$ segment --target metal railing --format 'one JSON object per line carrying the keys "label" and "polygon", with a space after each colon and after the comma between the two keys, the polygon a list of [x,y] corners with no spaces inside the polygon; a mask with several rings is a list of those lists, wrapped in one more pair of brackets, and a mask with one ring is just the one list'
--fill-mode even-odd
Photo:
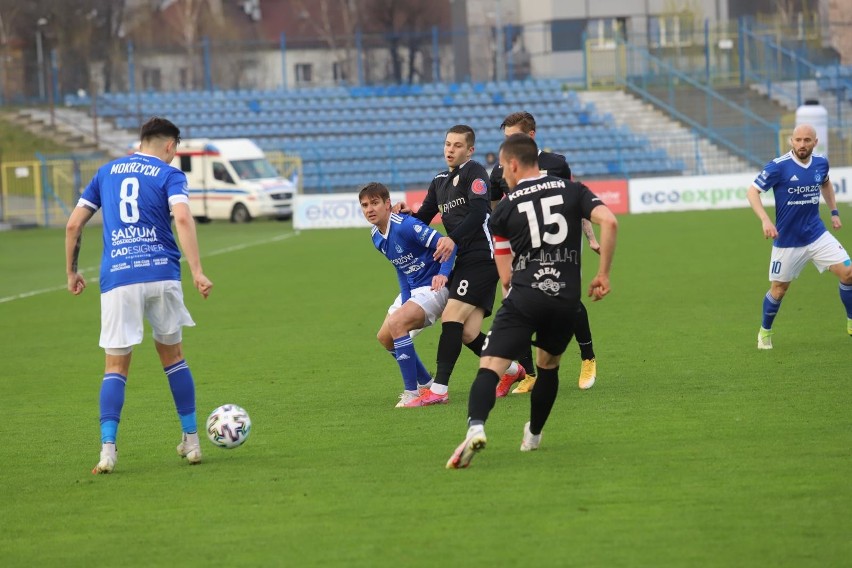
{"label": "metal railing", "polygon": [[[772,122],[733,102],[716,91],[642,49],[623,43],[625,68],[618,70],[617,79],[628,89],[661,109],[710,141],[755,165],[765,165],[768,156],[776,156],[780,149],[777,143],[780,126],[778,122]],[[720,119],[726,118],[725,124],[720,125]]]}

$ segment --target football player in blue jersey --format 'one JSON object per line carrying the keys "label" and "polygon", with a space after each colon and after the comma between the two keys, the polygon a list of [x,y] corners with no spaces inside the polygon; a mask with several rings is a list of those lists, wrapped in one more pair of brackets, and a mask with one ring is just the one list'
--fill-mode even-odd
{"label": "football player in blue jersey", "polygon": [[372,182],[359,191],[360,206],[367,221],[372,224],[371,237],[374,245],[395,267],[401,291],[391,306],[376,338],[397,360],[402,374],[404,390],[396,407],[415,407],[421,389],[428,390],[432,378],[415,351],[412,333],[431,325],[439,318],[447,304],[449,291],[446,285],[454,264],[455,250],[444,263],[433,259],[439,240],[443,235],[414,217],[408,215],[392,213],[389,190],[382,183]]}
{"label": "football player in blue jersey", "polygon": [[[847,332],[852,337],[852,262],[849,255],[837,239],[828,232],[819,215],[820,193],[830,209],[832,229],[839,230],[842,226],[832,184],[829,178],[829,161],[823,156],[812,153],[818,141],[812,125],[802,124],[795,128],[790,139],[792,150],[768,163],[754,181],[747,194],[749,203],[762,224],[762,230],[765,238],[774,240],[769,268],[770,288],[763,300],[763,319],[758,335],[758,349],[772,349],[772,325],[791,281],[799,276],[809,259],[821,273],[828,269],[840,279],[839,294],[847,314]],[[760,193],[772,190],[774,194],[776,209],[776,224],[772,223],[761,202]]]}
{"label": "football player in blue jersey", "polygon": [[194,380],[182,352],[182,327],[195,325],[184,304],[181,285],[180,262],[181,252],[172,233],[171,218],[173,214],[177,234],[196,288],[207,299],[213,285],[202,270],[194,221],[189,208],[186,176],[181,170],[171,166],[180,138],[180,130],[168,120],[154,117],[141,127],[139,151],[102,166],[85,189],[67,223],[65,245],[68,291],[77,296],[84,291],[87,282],[77,269],[83,228],[99,209],[103,213],[103,253],[100,274],[101,304],[101,331],[99,344],[105,351],[105,370],[100,392],[101,454],[93,473],[112,473],[116,462],[116,438],[123,405],[133,346],[142,343],[144,318],[151,324],[155,346],[169,383],[183,432],[181,443],[177,447],[178,454],[192,464],[200,463],[202,457],[197,430]]}

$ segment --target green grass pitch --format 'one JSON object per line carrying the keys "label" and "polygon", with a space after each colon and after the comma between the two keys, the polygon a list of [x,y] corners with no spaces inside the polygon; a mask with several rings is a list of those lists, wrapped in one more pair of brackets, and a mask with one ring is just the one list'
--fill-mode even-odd
{"label": "green grass pitch", "polygon": [[[104,358],[98,346],[99,302],[96,270],[88,271],[89,289],[77,299],[64,291],[63,230],[0,232],[0,399],[3,411],[0,448],[0,560],[1,566],[151,566],[228,564],[238,566],[720,566],[822,567],[847,565],[852,557],[852,426],[849,339],[834,275],[819,275],[811,266],[791,288],[776,321],[775,350],[758,353],[756,343],[770,247],[750,210],[622,216],[610,297],[588,305],[598,360],[598,384],[587,393],[577,390],[578,350],[572,343],[563,359],[560,394],[537,453],[518,452],[529,403],[524,395],[498,400],[487,426],[489,445],[467,471],[446,471],[443,465],[464,434],[468,391],[478,364],[464,349],[451,384],[450,405],[410,410],[393,409],[402,385],[396,364],[375,341],[375,333],[396,290],[392,267],[372,248],[367,230],[293,232],[289,223],[215,224],[199,226],[205,270],[216,286],[206,302],[184,281],[188,305],[198,325],[185,331],[185,351],[196,380],[199,420],[223,402],[244,405],[253,419],[252,437],[238,450],[221,450],[204,440],[204,463],[192,468],[178,459],[179,423],[149,336],[135,352],[119,436],[119,459],[114,475],[92,476],[99,450],[98,397]],[[99,226],[86,230],[80,266],[97,267],[101,248]],[[417,338],[416,347],[428,366],[433,369],[439,329],[432,328]],[[585,283],[593,275],[595,257],[586,253]],[[852,250],[847,228],[838,237]]]}

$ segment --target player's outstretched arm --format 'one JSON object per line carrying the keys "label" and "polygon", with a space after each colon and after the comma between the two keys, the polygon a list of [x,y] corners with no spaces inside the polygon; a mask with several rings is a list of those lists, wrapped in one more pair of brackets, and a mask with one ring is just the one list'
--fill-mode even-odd
{"label": "player's outstretched arm", "polygon": [[833,185],[829,179],[825,179],[821,185],[820,189],[823,197],[831,212],[831,222],[833,230],[839,230],[842,226],[841,220],[837,209],[835,191],[834,193]]}
{"label": "player's outstretched arm", "polygon": [[600,258],[598,272],[592,280],[589,289],[589,295],[596,302],[611,292],[609,277],[610,272],[616,246],[618,223],[615,215],[604,205],[599,205],[591,211],[591,221],[600,226]]}
{"label": "player's outstretched arm", "polygon": [[177,234],[182,251],[192,274],[195,287],[206,300],[214,284],[204,275],[201,264],[195,224],[188,205],[184,203],[175,203],[172,208]]}
{"label": "player's outstretched arm", "polygon": [[78,273],[78,262],[83,228],[93,215],[93,211],[85,207],[76,207],[72,212],[66,226],[65,251],[66,265],[67,287],[68,291],[74,295],[78,295],[82,293],[86,286],[86,282],[82,275]]}
{"label": "player's outstretched arm", "polygon": [[747,198],[755,214],[761,220],[763,233],[765,238],[776,238],[778,235],[777,229],[770,219],[764,208],[760,198],[760,190],[754,186],[750,186],[747,192]]}

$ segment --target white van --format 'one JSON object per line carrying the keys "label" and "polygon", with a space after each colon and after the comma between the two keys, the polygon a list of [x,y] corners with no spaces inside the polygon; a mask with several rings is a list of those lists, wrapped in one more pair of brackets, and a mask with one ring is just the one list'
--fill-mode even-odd
{"label": "white van", "polygon": [[182,139],[172,165],[181,169],[187,175],[191,212],[198,220],[227,219],[233,222],[246,222],[256,217],[292,218],[293,196],[296,190],[292,182],[282,177],[269,162],[261,149],[252,140],[244,139]]}

